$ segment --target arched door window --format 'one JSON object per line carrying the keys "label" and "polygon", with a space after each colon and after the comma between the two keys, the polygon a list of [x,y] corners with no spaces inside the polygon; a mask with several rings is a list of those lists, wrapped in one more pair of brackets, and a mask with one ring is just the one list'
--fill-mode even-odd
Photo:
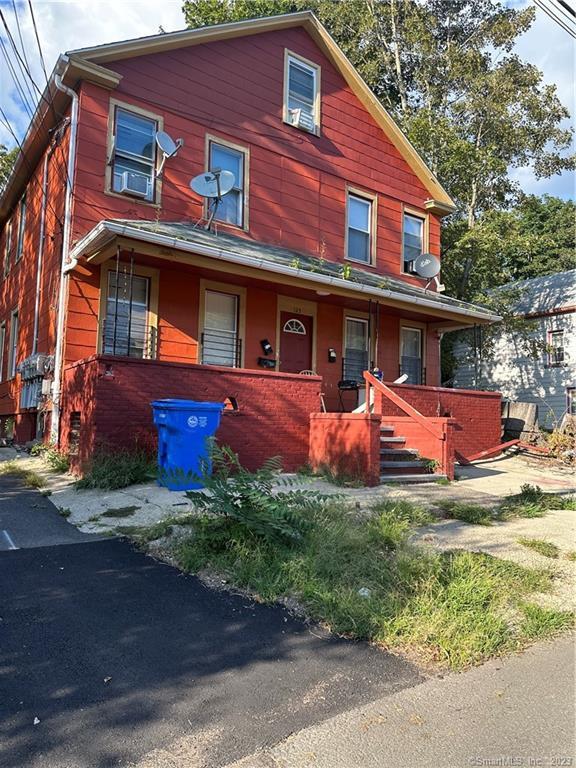
{"label": "arched door window", "polygon": [[295,318],[291,318],[284,323],[283,330],[286,333],[291,333],[301,335],[306,335],[307,331],[303,323],[299,319]]}

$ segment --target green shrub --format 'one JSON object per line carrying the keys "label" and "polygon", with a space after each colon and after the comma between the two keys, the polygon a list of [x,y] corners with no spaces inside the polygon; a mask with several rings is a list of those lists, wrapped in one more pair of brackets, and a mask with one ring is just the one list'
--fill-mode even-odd
{"label": "green shrub", "polygon": [[[289,543],[299,540],[309,524],[309,514],[333,497],[311,491],[301,490],[275,491],[274,487],[278,484],[281,465],[279,458],[268,459],[260,469],[251,472],[242,467],[237,455],[227,446],[222,447],[212,444],[212,474],[204,472],[202,478],[204,486],[209,494],[190,492],[186,493],[193,506],[198,512],[222,518],[218,521],[204,520],[205,535],[212,535],[217,538],[243,530],[261,538]],[[292,480],[284,479],[284,485],[292,485]]]}
{"label": "green shrub", "polygon": [[95,455],[85,475],[75,483],[76,489],[89,489],[98,488],[108,490],[114,490],[135,484],[148,482],[156,477],[157,473],[156,463],[147,452],[140,450],[129,450],[125,449],[107,452],[101,451]]}
{"label": "green shrub", "polygon": [[50,468],[55,471],[61,473],[67,472],[69,469],[69,459],[67,455],[59,450],[56,446],[42,443],[38,443],[31,447],[30,454],[33,456],[40,456]]}
{"label": "green shrub", "polygon": [[544,516],[547,511],[559,509],[576,510],[576,498],[564,496],[559,494],[545,493],[538,485],[523,484],[519,493],[507,496],[500,508],[501,516],[506,517],[517,517],[532,518]]}

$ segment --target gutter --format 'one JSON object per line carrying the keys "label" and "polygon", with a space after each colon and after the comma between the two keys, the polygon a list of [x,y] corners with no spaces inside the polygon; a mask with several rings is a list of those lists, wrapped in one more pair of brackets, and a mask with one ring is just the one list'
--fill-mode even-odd
{"label": "gutter", "polygon": [[52,412],[50,438],[52,443],[58,445],[60,433],[60,405],[64,340],[64,329],[68,291],[68,273],[78,262],[74,259],[69,262],[73,191],[76,153],[76,146],[78,119],[78,95],[74,90],[63,84],[61,75],[56,74],[54,78],[55,87],[71,98],[70,132],[65,199],[65,210],[62,240],[61,274],[59,287],[54,368],[54,377],[52,395]]}
{"label": "gutter", "polygon": [[448,307],[423,297],[408,296],[395,291],[367,286],[336,277],[311,272],[294,267],[273,263],[256,257],[234,254],[217,247],[194,243],[158,233],[152,233],[109,221],[102,221],[82,239],[78,242],[71,252],[71,256],[77,261],[85,250],[91,246],[103,244],[107,240],[106,233],[116,236],[123,236],[129,238],[232,263],[264,270],[285,276],[296,277],[315,283],[336,288],[355,291],[379,298],[417,305],[432,309],[443,309],[454,314],[488,322],[495,322],[501,320],[500,316],[487,312],[477,311],[459,307]]}

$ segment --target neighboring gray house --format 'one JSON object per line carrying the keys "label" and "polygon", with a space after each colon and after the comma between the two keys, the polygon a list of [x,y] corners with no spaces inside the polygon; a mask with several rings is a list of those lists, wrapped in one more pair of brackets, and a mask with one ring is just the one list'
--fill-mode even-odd
{"label": "neighboring gray house", "polygon": [[535,322],[535,329],[529,334],[538,345],[536,358],[527,354],[526,346],[517,334],[503,333],[498,337],[490,354],[475,362],[468,346],[461,343],[456,345],[455,354],[461,361],[454,378],[454,386],[460,388],[499,390],[505,399],[538,404],[539,425],[550,427],[560,422],[565,413],[576,414],[576,269],[547,276],[510,284],[501,289],[512,288],[518,292],[519,299],[515,305],[518,315]]}

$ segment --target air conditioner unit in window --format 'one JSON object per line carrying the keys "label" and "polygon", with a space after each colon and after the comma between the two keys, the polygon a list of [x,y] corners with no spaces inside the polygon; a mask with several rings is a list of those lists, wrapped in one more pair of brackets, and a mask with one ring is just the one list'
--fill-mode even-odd
{"label": "air conditioner unit in window", "polygon": [[126,171],[121,174],[120,193],[125,194],[142,197],[145,198],[149,196],[149,189],[150,181],[148,177],[142,174]]}
{"label": "air conditioner unit in window", "polygon": [[313,116],[301,109],[294,109],[289,111],[291,124],[300,129],[314,133],[316,128]]}

